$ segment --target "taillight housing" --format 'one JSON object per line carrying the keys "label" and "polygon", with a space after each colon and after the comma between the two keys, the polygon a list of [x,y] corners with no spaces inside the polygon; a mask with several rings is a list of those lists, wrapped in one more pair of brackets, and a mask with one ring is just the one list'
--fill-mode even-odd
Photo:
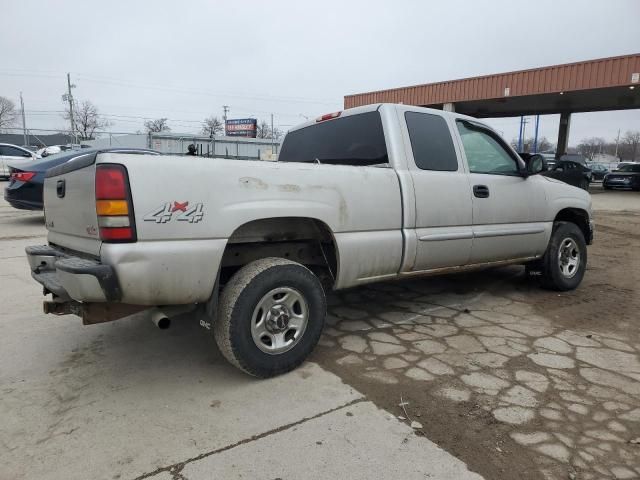
{"label": "taillight housing", "polygon": [[95,193],[96,209],[100,238],[103,242],[118,243],[135,242],[137,239],[135,225],[135,220],[127,171],[123,165],[115,164],[100,164],[96,167],[95,182]]}
{"label": "taillight housing", "polygon": [[36,175],[36,172],[14,172],[10,174],[10,179],[27,183],[28,182]]}

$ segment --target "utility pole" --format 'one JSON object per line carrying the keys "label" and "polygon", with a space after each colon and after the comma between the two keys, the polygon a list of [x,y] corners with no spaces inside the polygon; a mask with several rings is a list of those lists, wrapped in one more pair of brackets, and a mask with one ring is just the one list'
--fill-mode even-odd
{"label": "utility pole", "polygon": [[223,105],[223,117],[225,133],[225,137],[227,134],[227,113],[228,113],[230,109],[228,105]]}
{"label": "utility pole", "polygon": [[271,113],[271,131],[272,149],[272,154],[275,153],[274,150],[274,144],[275,140],[274,137],[274,128],[273,117],[273,113]]}
{"label": "utility pole", "polygon": [[62,97],[64,101],[68,101],[69,105],[70,124],[71,128],[71,134],[75,139],[75,127],[73,109],[73,96],[70,90],[76,86],[71,84],[70,73],[67,73],[67,94]]}
{"label": "utility pole", "polygon": [[535,131],[533,149],[533,153],[537,153],[538,140],[539,124],[539,115],[536,115],[535,122]]}
{"label": "utility pole", "polygon": [[523,148],[525,139],[525,135],[526,125],[528,122],[528,118],[521,116],[520,121],[520,127],[518,145],[518,149],[519,153],[523,152]]}
{"label": "utility pole", "polygon": [[25,113],[22,92],[20,92],[21,115],[22,116],[23,136],[23,146],[28,146],[27,132],[26,128]]}
{"label": "utility pole", "polygon": [[616,140],[615,155],[614,155],[617,159],[618,155],[618,151],[620,135],[620,129],[618,129],[618,132]]}

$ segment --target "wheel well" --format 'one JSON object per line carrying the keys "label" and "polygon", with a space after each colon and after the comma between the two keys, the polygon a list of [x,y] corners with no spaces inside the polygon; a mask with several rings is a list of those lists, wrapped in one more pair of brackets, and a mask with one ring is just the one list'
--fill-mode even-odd
{"label": "wheel well", "polygon": [[229,239],[221,263],[221,283],[225,284],[227,279],[241,267],[253,261],[268,257],[277,257],[286,258],[304,265],[314,272],[327,285],[333,285],[337,276],[338,252],[333,234],[328,226],[323,222],[314,218],[292,217],[282,217],[256,220],[242,225],[235,230]]}
{"label": "wheel well", "polygon": [[582,231],[587,244],[591,244],[592,234],[589,223],[589,216],[587,212],[581,209],[571,208],[567,208],[560,211],[555,217],[554,222],[563,221],[576,224]]}

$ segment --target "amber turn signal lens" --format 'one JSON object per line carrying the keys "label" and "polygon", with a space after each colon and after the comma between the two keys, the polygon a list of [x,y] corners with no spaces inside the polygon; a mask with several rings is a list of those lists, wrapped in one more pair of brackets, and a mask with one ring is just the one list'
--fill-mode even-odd
{"label": "amber turn signal lens", "polygon": [[127,215],[129,213],[127,201],[125,200],[96,200],[96,209],[97,215],[102,216]]}

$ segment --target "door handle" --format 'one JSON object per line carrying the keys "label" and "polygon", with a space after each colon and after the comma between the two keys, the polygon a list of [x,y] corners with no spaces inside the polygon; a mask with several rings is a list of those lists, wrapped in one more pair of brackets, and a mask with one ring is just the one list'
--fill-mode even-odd
{"label": "door handle", "polygon": [[57,196],[62,199],[65,195],[66,191],[66,184],[65,180],[59,180],[56,185],[56,190]]}
{"label": "door handle", "polygon": [[474,186],[473,187],[473,193],[475,197],[480,198],[488,198],[490,195],[489,188],[485,185],[476,185]]}

